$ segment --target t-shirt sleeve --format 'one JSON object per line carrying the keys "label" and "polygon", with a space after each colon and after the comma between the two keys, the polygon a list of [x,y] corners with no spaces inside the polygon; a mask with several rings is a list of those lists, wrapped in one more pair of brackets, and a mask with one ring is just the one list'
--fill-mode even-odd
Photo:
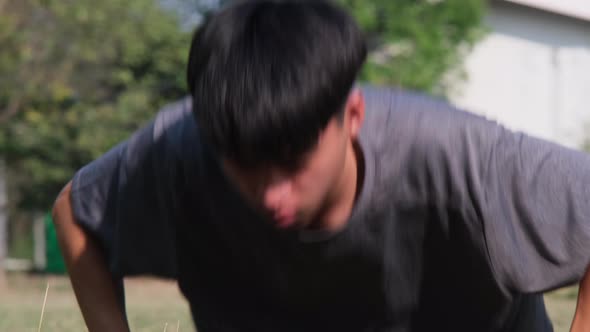
{"label": "t-shirt sleeve", "polygon": [[477,256],[487,259],[490,270],[501,287],[509,291],[525,293],[543,292],[577,282],[582,278],[590,261],[590,155],[581,151],[572,149],[510,129],[483,117],[454,108],[447,104],[421,101],[413,103],[408,116],[415,125],[407,126],[407,135],[416,138],[420,153],[416,154],[426,160],[426,174],[417,183],[424,182],[428,199],[443,214],[450,209],[457,218],[449,218],[448,222],[454,225],[448,229],[462,231],[468,238],[466,242]]}
{"label": "t-shirt sleeve", "polygon": [[[179,113],[172,110],[165,113],[160,112],[156,119],[136,132],[132,136],[77,172],[72,181],[71,199],[75,221],[96,239],[102,248],[109,267],[114,276],[123,276],[147,274],[174,279],[176,275],[175,234],[174,220],[177,210],[177,194],[174,187],[178,176],[173,155],[174,147],[170,146],[166,131],[177,130],[175,123],[182,121],[182,117],[170,113]],[[174,121],[164,121],[172,117]],[[168,122],[163,127],[162,122]]]}
{"label": "t-shirt sleeve", "polygon": [[485,200],[482,206],[485,236],[492,264],[499,280],[507,287],[522,292],[538,292],[552,289],[576,282],[583,276],[590,260],[590,155],[497,126],[486,130],[492,133],[488,147],[484,148],[487,168],[482,182]]}

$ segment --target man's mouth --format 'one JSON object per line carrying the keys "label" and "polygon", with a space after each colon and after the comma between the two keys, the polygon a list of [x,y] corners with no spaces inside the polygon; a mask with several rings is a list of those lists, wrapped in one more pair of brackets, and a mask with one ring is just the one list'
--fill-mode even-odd
{"label": "man's mouth", "polygon": [[272,216],[272,218],[278,228],[284,229],[292,227],[295,223],[296,219],[295,217],[295,213],[289,212],[279,211],[281,212],[275,212]]}

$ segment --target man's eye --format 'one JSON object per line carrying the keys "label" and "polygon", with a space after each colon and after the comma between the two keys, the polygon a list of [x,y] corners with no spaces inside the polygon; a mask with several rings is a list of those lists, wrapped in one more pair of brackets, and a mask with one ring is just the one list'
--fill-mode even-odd
{"label": "man's eye", "polygon": [[307,157],[303,157],[294,160],[289,164],[287,169],[285,170],[291,173],[295,173],[300,171],[306,167],[308,162],[308,158]]}

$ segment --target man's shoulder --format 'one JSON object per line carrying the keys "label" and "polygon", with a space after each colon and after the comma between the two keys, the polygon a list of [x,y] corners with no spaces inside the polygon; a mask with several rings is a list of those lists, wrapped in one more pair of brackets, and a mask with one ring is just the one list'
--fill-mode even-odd
{"label": "man's shoulder", "polygon": [[467,112],[458,108],[442,97],[427,94],[422,92],[395,87],[375,86],[363,86],[362,89],[366,104],[366,115],[367,125],[374,125],[378,123],[382,123],[385,117],[387,120],[387,124],[391,126],[399,124],[404,125],[408,122],[413,122],[426,121],[433,119],[471,117],[477,117],[477,115]]}
{"label": "man's shoulder", "polygon": [[415,148],[430,148],[447,144],[453,144],[462,138],[467,138],[471,136],[470,132],[477,132],[486,127],[495,127],[496,123],[476,114],[459,108],[442,98],[399,88],[365,86],[363,90],[366,102],[366,112],[364,127],[365,139],[371,141],[385,149],[392,149],[399,150],[399,144],[410,145]]}
{"label": "man's shoulder", "polygon": [[[362,145],[370,149],[370,153],[375,155],[380,176],[380,180],[385,186],[394,184],[398,187],[411,187],[419,193],[425,193],[429,188],[427,179],[432,178],[432,172],[437,172],[469,163],[484,163],[493,137],[497,134],[499,126],[483,117],[458,108],[443,99],[401,89],[380,88],[365,90],[366,106],[366,119],[361,132]],[[416,184],[424,185],[417,188]]]}
{"label": "man's shoulder", "polygon": [[455,108],[445,101],[422,93],[393,87],[363,86],[366,107],[365,118],[360,138],[374,146],[375,150],[384,153],[393,149],[398,151],[402,146],[406,148],[435,134],[436,128],[439,123],[452,116],[448,112],[456,112]]}
{"label": "man's shoulder", "polygon": [[190,126],[194,120],[192,116],[192,98],[187,96],[165,105],[158,111],[155,119],[154,128],[154,138],[158,138],[165,133],[175,131],[171,129],[178,129],[179,126]]}
{"label": "man's shoulder", "polygon": [[153,141],[158,143],[165,151],[167,155],[182,156],[182,159],[190,158],[191,155],[196,157],[201,150],[202,141],[201,141],[198,128],[197,123],[192,111],[192,98],[187,96],[165,105],[158,112],[154,120],[153,135]]}

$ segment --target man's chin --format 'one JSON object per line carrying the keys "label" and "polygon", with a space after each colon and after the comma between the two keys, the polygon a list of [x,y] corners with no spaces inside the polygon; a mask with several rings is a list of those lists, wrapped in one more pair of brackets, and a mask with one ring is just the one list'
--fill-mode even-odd
{"label": "man's chin", "polygon": [[301,218],[300,216],[297,216],[293,218],[288,217],[282,218],[272,218],[273,225],[278,229],[288,231],[297,231],[301,230],[312,229],[316,227],[310,220]]}

